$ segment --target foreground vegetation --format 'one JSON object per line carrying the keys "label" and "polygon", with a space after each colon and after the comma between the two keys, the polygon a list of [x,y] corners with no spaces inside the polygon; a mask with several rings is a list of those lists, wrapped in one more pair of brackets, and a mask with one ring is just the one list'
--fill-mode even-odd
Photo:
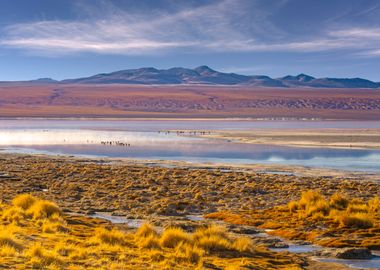
{"label": "foreground vegetation", "polygon": [[117,228],[99,220],[80,216],[64,215],[59,207],[53,202],[38,199],[28,194],[18,195],[13,199],[11,205],[1,203],[0,208],[0,267],[7,269],[23,269],[27,268],[38,269],[209,269],[298,269],[303,262],[295,256],[275,254],[262,247],[255,247],[249,238],[235,237],[227,232],[223,227],[217,226],[200,227],[194,233],[188,233],[179,228],[168,228],[159,233],[150,225],[145,224],[136,231],[131,231],[126,228]]}
{"label": "foreground vegetation", "polygon": [[61,207],[65,211],[87,214],[97,212],[112,212],[113,214],[145,219],[150,216],[155,215],[176,217],[196,213],[200,214],[221,211],[230,211],[238,213],[245,211],[270,208],[276,206],[286,204],[292,200],[296,200],[302,191],[310,189],[314,190],[320,189],[323,194],[330,195],[334,193],[341,193],[367,200],[375,195],[380,196],[379,183],[362,180],[358,181],[328,177],[305,177],[289,175],[262,174],[249,171],[224,170],[216,169],[168,168],[158,166],[154,167],[121,163],[109,163],[96,160],[45,157],[41,156],[11,155],[1,154],[0,159],[0,200],[9,201],[15,196],[21,193],[32,192],[39,197],[49,200],[59,202]]}
{"label": "foreground vegetation", "polygon": [[[0,158],[0,255],[0,268],[13,269],[219,269],[345,269],[340,266],[312,261],[312,254],[293,254],[282,252],[271,252],[267,248],[279,247],[283,244],[270,237],[260,237],[258,228],[273,230],[269,233],[291,239],[306,240],[329,247],[366,247],[379,250],[379,198],[380,194],[379,183],[363,180],[359,181],[330,177],[306,177],[291,175],[264,174],[255,172],[207,168],[177,168],[153,167],[123,163],[85,159],[2,154]],[[112,224],[108,221],[87,217],[98,212],[146,220],[150,225],[145,225],[138,230],[122,224]],[[226,221],[225,228],[211,225],[213,220],[192,220],[187,215],[205,215],[210,218]],[[306,189],[317,190],[321,192],[302,192]],[[229,223],[255,226],[229,225]],[[59,206],[52,202],[59,202]]]}
{"label": "foreground vegetation", "polygon": [[380,250],[380,201],[379,197],[375,197],[366,201],[362,199],[356,198],[350,199],[349,197],[336,193],[329,197],[324,197],[321,193],[309,190],[302,193],[300,199],[296,201],[291,201],[288,205],[278,206],[262,210],[233,213],[227,211],[221,212],[217,212],[206,215],[209,218],[223,220],[227,222],[238,224],[248,224],[258,226],[265,229],[272,229],[269,233],[275,235],[294,240],[304,240],[328,247],[363,247]]}

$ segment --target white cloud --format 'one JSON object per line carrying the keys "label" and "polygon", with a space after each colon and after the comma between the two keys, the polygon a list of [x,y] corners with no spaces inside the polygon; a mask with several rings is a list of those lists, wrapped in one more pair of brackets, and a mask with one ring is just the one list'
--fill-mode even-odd
{"label": "white cloud", "polygon": [[[247,2],[251,5],[256,1],[236,0],[224,0],[215,5],[207,5],[192,9],[183,9],[173,14],[156,12],[136,14],[123,11],[110,7],[105,17],[94,20],[72,21],[44,21],[11,25],[5,29],[6,33],[5,37],[0,41],[0,45],[45,54],[66,54],[78,52],[89,52],[107,54],[150,54],[180,49],[189,52],[193,51],[238,52],[262,52],[266,51],[277,52],[304,52],[325,51],[341,49],[354,49],[365,54],[379,55],[380,47],[380,28],[348,28],[331,31],[326,31],[325,35],[315,37],[308,40],[297,40],[275,27],[268,18],[270,14],[258,8],[252,12],[252,5],[248,9]],[[270,36],[279,36],[276,42],[270,41]]]}
{"label": "white cloud", "polygon": [[380,28],[352,28],[334,31],[330,32],[330,35],[333,36],[349,38],[355,39],[359,38],[372,39],[380,39]]}

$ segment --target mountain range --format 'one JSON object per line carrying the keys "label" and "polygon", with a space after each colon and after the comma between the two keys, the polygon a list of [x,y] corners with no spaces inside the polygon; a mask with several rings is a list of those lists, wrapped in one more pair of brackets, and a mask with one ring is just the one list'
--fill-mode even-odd
{"label": "mountain range", "polygon": [[302,87],[325,88],[380,88],[380,82],[375,82],[360,78],[317,78],[304,74],[300,74],[296,76],[287,76],[279,78],[272,78],[268,76],[260,75],[254,75],[250,76],[233,73],[225,73],[214,70],[207,66],[200,66],[194,69],[178,67],[167,69],[145,68],[124,70],[108,73],[103,73],[88,77],[58,81],[48,78],[43,78],[29,82],[46,83],[75,84],[144,84],[148,85],[159,84],[198,84],[221,85],[241,85],[263,87]]}

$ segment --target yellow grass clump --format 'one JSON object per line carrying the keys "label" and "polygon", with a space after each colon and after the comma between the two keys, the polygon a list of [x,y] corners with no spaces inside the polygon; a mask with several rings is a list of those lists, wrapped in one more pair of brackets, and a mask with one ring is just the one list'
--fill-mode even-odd
{"label": "yellow grass clump", "polygon": [[146,223],[144,223],[137,231],[135,235],[138,237],[142,237],[157,236],[158,234],[150,224]]}
{"label": "yellow grass clump", "polygon": [[29,209],[37,200],[36,198],[29,194],[22,194],[17,196],[12,200],[12,204],[15,206],[17,206],[25,210]]}
{"label": "yellow grass clump", "polygon": [[21,250],[22,249],[22,245],[11,235],[6,232],[8,231],[1,231],[0,236],[0,248],[12,248],[17,250]]}
{"label": "yellow grass clump", "polygon": [[373,226],[373,222],[369,215],[368,214],[360,213],[357,213],[353,214],[341,215],[339,218],[340,226],[345,227],[364,228],[362,229],[374,227]]}
{"label": "yellow grass clump", "polygon": [[163,247],[170,248],[174,248],[180,244],[184,243],[188,243],[192,241],[190,235],[179,228],[169,228],[165,230],[161,236],[160,241],[160,245]]}
{"label": "yellow grass clump", "polygon": [[95,234],[94,239],[102,243],[112,245],[121,245],[125,244],[125,234],[115,229],[110,230],[103,228],[98,228],[95,230]]}
{"label": "yellow grass clump", "polygon": [[60,215],[61,211],[57,204],[54,203],[49,201],[43,200],[38,200],[28,208],[27,213],[27,214],[32,216],[34,220],[35,219],[40,219],[52,217],[54,215]]}
{"label": "yellow grass clump", "polygon": [[16,255],[18,251],[13,247],[12,246],[4,245],[5,246],[0,246],[0,257],[11,257]]}
{"label": "yellow grass clump", "polygon": [[374,213],[380,213],[380,199],[379,197],[376,197],[372,198],[372,199],[368,201],[368,204],[369,212]]}
{"label": "yellow grass clump", "polygon": [[186,262],[194,264],[198,264],[202,259],[202,258],[205,253],[205,251],[197,246],[191,245],[187,243],[181,243],[176,247],[175,254],[175,260],[181,262]]}
{"label": "yellow grass clump", "polygon": [[24,210],[18,207],[14,207],[6,209],[5,209],[2,214],[1,218],[6,221],[13,223],[19,224],[25,219],[25,215],[26,215]]}
{"label": "yellow grass clump", "polygon": [[52,251],[45,250],[40,244],[35,244],[25,251],[25,256],[30,259],[29,263],[31,264],[33,268],[44,268],[44,267],[53,265],[59,267],[57,266],[62,266],[63,263],[59,255],[60,254],[57,254]]}
{"label": "yellow grass clump", "polygon": [[340,194],[336,193],[330,197],[329,203],[331,207],[335,209],[342,210],[346,209],[349,203],[349,200],[344,196]]}

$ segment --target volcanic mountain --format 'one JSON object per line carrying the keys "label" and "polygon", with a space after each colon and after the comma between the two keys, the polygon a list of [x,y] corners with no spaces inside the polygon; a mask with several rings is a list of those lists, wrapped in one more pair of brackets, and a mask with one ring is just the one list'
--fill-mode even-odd
{"label": "volcanic mountain", "polygon": [[233,73],[225,73],[214,70],[207,66],[202,66],[192,69],[178,67],[167,69],[158,69],[151,67],[146,68],[122,70],[109,73],[103,73],[88,77],[60,81],[60,83],[81,84],[144,84],[148,85],[157,84],[200,84],[223,85],[249,85],[261,87],[303,87],[342,88],[380,88],[380,83],[360,78],[317,78],[304,74],[300,74],[296,76],[287,76],[280,78],[272,78],[268,76],[260,75],[254,75],[250,76]]}

